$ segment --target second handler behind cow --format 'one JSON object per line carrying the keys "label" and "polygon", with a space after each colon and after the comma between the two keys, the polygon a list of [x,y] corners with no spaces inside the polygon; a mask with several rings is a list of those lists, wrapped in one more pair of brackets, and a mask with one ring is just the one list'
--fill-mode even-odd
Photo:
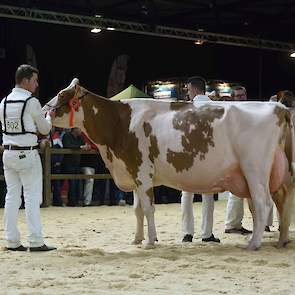
{"label": "second handler behind cow", "polygon": [[[212,232],[213,226],[214,199],[213,194],[202,194],[202,213],[201,236],[203,242],[220,242],[220,239],[216,238]],[[194,225],[193,202],[194,194],[189,192],[183,191],[181,198],[182,220],[182,224],[183,242],[192,242],[194,231]],[[198,102],[202,101],[210,101],[210,98],[205,94],[206,84],[204,79],[196,76],[191,78],[187,81],[189,100]]]}

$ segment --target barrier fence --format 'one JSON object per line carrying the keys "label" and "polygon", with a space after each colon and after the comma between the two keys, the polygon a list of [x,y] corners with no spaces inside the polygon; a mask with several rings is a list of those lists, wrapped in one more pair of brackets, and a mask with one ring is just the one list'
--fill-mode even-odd
{"label": "barrier fence", "polygon": [[[67,149],[63,148],[57,149],[50,147],[49,142],[45,142],[39,150],[40,155],[41,155],[43,171],[43,202],[42,207],[49,207],[52,203],[51,180],[57,180],[80,179],[110,179],[112,178],[110,174],[95,174],[91,175],[79,174],[51,174],[51,156],[55,154],[98,154],[98,152],[94,150],[90,150],[88,151],[80,149]],[[4,175],[0,175],[0,180],[4,181]],[[0,151],[3,152],[3,150]]]}

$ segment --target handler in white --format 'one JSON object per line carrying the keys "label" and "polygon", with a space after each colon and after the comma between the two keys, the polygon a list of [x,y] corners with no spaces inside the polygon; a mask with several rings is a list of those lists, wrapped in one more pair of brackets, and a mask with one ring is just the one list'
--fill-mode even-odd
{"label": "handler in white", "polygon": [[26,247],[22,246],[20,239],[20,234],[17,227],[17,221],[19,209],[21,202],[22,186],[24,195],[26,219],[28,228],[29,251],[49,251],[57,248],[44,245],[40,213],[40,205],[42,201],[42,167],[40,157],[38,153],[37,132],[44,134],[48,134],[51,128],[51,113],[44,117],[39,100],[32,96],[38,86],[38,70],[29,65],[21,65],[17,70],[15,76],[16,86],[8,96],[1,101],[0,108],[0,118],[2,125],[4,152],[3,156],[4,174],[7,187],[4,215],[5,238],[7,241],[7,249],[14,251],[27,251]]}
{"label": "handler in white", "polygon": [[[242,221],[244,214],[244,199],[236,196],[229,192],[228,198],[226,215],[225,226],[225,233],[235,233],[245,235],[252,233],[253,232],[247,229],[242,226]],[[230,101],[247,101],[247,95],[246,88],[242,86],[234,86],[231,92],[231,96]]]}
{"label": "handler in white", "polygon": [[[213,194],[202,194],[202,213],[201,236],[203,242],[220,242],[220,239],[214,237],[212,230],[213,228],[214,197]],[[181,199],[182,223],[183,242],[192,242],[194,231],[194,225],[193,202],[194,194],[192,193],[183,191]],[[196,76],[189,79],[187,83],[188,93],[190,100],[197,101],[210,101],[209,97],[205,95],[205,90],[206,84],[204,79]]]}

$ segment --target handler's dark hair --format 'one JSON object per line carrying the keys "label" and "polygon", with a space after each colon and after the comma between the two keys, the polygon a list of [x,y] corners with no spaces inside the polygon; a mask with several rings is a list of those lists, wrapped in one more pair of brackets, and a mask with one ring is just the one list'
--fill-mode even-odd
{"label": "handler's dark hair", "polygon": [[199,76],[192,76],[194,77],[190,77],[187,81],[187,84],[189,84],[189,83],[195,87],[204,94],[205,94],[206,90],[206,83],[205,79]]}
{"label": "handler's dark hair", "polygon": [[34,73],[38,74],[39,72],[36,68],[30,65],[26,64],[21,64],[17,69],[15,75],[15,81],[16,85],[19,85],[22,81],[25,78],[30,80]]}

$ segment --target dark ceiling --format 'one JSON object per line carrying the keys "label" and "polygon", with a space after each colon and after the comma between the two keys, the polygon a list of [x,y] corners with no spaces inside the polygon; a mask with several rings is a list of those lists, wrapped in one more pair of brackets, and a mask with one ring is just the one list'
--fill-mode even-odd
{"label": "dark ceiling", "polygon": [[106,18],[160,25],[182,28],[195,29],[193,30],[201,29],[205,31],[251,37],[256,37],[278,41],[295,42],[295,0],[265,0],[253,1],[231,0],[120,0],[62,0],[44,0],[40,1],[32,0],[1,0],[0,4],[5,4],[15,6],[20,6],[29,8],[49,10],[59,12],[64,12],[92,16],[99,14]]}

